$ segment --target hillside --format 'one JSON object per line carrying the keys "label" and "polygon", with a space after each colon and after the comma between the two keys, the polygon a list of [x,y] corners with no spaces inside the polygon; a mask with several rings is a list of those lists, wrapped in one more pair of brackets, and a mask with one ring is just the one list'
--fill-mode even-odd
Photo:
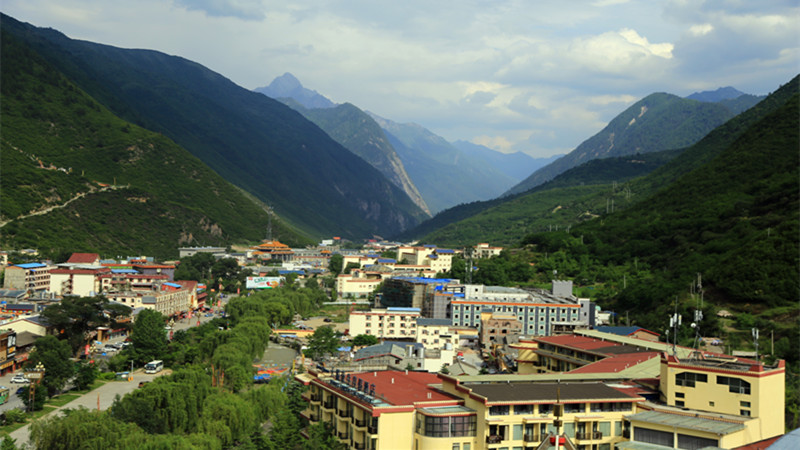
{"label": "hillside", "polygon": [[383,130],[405,166],[406,170],[432,212],[435,213],[451,206],[468,202],[495,198],[513,184],[514,180],[500,171],[465,155],[442,137],[419,125],[411,123],[407,124],[397,123],[370,113]]}
{"label": "hillside", "polygon": [[3,29],[27,43],[83,90],[120,117],[170,138],[197,157],[224,178],[272,206],[281,217],[316,236],[335,235],[352,238],[395,233],[416,225],[426,214],[375,169],[343,147],[301,115],[279,102],[236,85],[222,76],[186,59],[147,50],[129,50],[70,39],[57,31],[32,27],[3,15]]}
{"label": "hillside", "polygon": [[407,173],[402,162],[379,125],[367,114],[352,104],[347,103],[327,108],[307,109],[292,97],[280,99],[285,103],[302,114],[318,126],[339,143],[378,170],[390,181],[405,192],[417,206],[430,215],[428,207]]}
{"label": "hillside", "polygon": [[[666,187],[624,211],[573,227],[569,232],[543,233],[529,236],[524,242],[542,252],[563,257],[559,272],[568,277],[579,276],[591,283],[600,273],[614,267],[617,273],[604,281],[616,286],[607,292],[607,306],[620,311],[630,311],[639,325],[659,330],[671,306],[667,300],[685,292],[700,273],[706,302],[757,317],[751,326],[774,329],[776,339],[785,337],[796,343],[800,267],[797,256],[800,251],[797,232],[800,227],[800,135],[796,120],[800,113],[800,81],[795,78],[753,108],[730,121],[684,152],[672,162],[642,180]],[[625,274],[625,285],[620,279]]]}
{"label": "hillside", "polygon": [[547,181],[564,171],[590,160],[595,159],[673,149],[683,148],[700,140],[710,131],[735,115],[728,108],[716,103],[709,103],[685,99],[667,93],[656,93],[648,96],[631,106],[612,120],[604,129],[579,145],[576,149],[550,164],[538,170],[509,190],[506,194],[523,192]]}
{"label": "hillside", "polygon": [[[2,248],[37,248],[45,255],[59,255],[65,252],[97,252],[104,255],[148,254],[163,258],[177,258],[180,245],[228,245],[232,243],[253,242],[263,238],[268,219],[264,210],[190,154],[167,138],[119,119],[69,81],[45,60],[4,31],[1,40],[3,60],[0,89],[0,114],[3,126],[0,148],[2,163],[0,169]],[[273,230],[280,239],[296,246],[310,241],[277,220],[273,220]]]}
{"label": "hillside", "polygon": [[461,205],[442,211],[433,218],[398,236],[400,240],[419,240],[449,246],[463,246],[470,245],[480,238],[480,233],[485,233],[485,240],[497,245],[512,246],[518,244],[526,232],[543,231],[555,227],[566,227],[603,213],[611,206],[608,199],[615,198],[615,208],[620,209],[631,202],[630,188],[627,182],[652,172],[677,156],[681,150],[671,150],[631,156],[593,160],[562,173],[552,180],[525,193]]}
{"label": "hillside", "polygon": [[491,166],[497,169],[506,175],[516,180],[521,181],[540,168],[552,162],[562,155],[557,155],[545,158],[534,158],[522,152],[507,153],[503,153],[496,151],[484,146],[465,141],[456,141],[451,144],[462,152],[467,156]]}

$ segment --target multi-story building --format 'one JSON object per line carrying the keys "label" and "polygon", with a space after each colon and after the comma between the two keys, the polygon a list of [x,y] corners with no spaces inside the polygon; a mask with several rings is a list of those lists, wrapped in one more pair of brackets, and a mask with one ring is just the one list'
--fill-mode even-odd
{"label": "multi-story building", "polygon": [[480,329],[481,343],[484,349],[490,349],[497,345],[503,345],[518,340],[524,326],[515,314],[489,312],[491,313],[482,313],[482,320]]}
{"label": "multi-story building", "polygon": [[310,386],[307,396],[310,405],[305,414],[311,423],[329,422],[334,425],[338,438],[352,449],[395,449],[492,450],[520,448],[528,450],[538,448],[555,432],[556,413],[562,421],[561,431],[576,444],[585,448],[609,449],[613,444],[624,440],[623,417],[636,410],[636,405],[646,400],[628,386],[595,382],[494,382],[489,376],[467,377],[482,379],[478,382],[463,382],[457,377],[419,372],[378,371],[353,374],[336,373],[332,378],[312,371],[297,378]]}
{"label": "multi-story building", "polygon": [[416,322],[420,315],[420,310],[416,308],[391,307],[384,309],[374,309],[367,311],[355,311],[350,314],[349,321],[349,326],[350,334],[354,336],[362,334],[375,336],[381,339],[402,339],[415,340],[417,333],[416,326]]}
{"label": "multi-story building", "polygon": [[503,287],[476,285],[467,285],[462,296],[453,293],[450,298],[451,318],[453,326],[481,327],[481,313],[501,313],[514,315],[523,326],[522,334],[530,336],[535,335],[551,335],[553,323],[562,322],[580,322],[581,303],[573,296],[558,296],[543,290],[528,291],[520,289]]}
{"label": "multi-story building", "polygon": [[488,243],[478,243],[473,249],[472,255],[476,258],[490,258],[495,256],[499,256],[503,249],[503,247],[490,246]]}
{"label": "multi-story building", "polygon": [[449,320],[443,319],[434,319],[421,317],[416,319],[416,342],[420,343],[427,349],[438,349],[448,344],[453,348],[458,346],[457,335],[450,331],[451,325]]}
{"label": "multi-story building", "polygon": [[101,275],[112,273],[110,268],[99,266],[76,264],[70,264],[55,268],[50,271],[49,291],[56,295],[94,296],[101,292]]}
{"label": "multi-story building", "polygon": [[644,404],[641,412],[627,417],[631,430],[631,439],[637,443],[644,443],[674,448],[735,448],[766,440],[784,434],[785,363],[781,360],[770,367],[756,361],[721,355],[712,355],[696,352],[686,359],[663,353],[661,359],[659,383],[661,402]]}
{"label": "multi-story building", "polygon": [[2,329],[0,332],[0,374],[3,375],[15,369],[16,342],[17,336],[16,331],[9,329]]}
{"label": "multi-story building", "polygon": [[443,278],[407,277],[393,277],[393,278],[385,280],[381,302],[383,306],[392,307],[406,307],[423,308],[427,296],[433,295],[433,293],[448,290],[454,285],[458,283],[458,280]]}
{"label": "multi-story building", "polygon": [[402,264],[407,264],[417,266],[428,266],[435,273],[449,272],[452,266],[452,261],[455,251],[451,249],[441,249],[429,244],[425,246],[400,246],[397,250],[397,259]]}
{"label": "multi-story building", "polygon": [[50,286],[50,272],[56,267],[49,264],[36,262],[34,263],[26,263],[13,265],[6,267],[4,279],[4,289],[18,289],[35,292],[38,291],[47,291]]}

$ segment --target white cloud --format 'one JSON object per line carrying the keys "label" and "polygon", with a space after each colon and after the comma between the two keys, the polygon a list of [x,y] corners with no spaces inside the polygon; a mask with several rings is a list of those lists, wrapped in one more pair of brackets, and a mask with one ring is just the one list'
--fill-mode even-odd
{"label": "white cloud", "polygon": [[569,150],[596,132],[631,103],[657,90],[683,95],[694,91],[732,85],[743,91],[758,94],[771,91],[799,72],[800,44],[797,23],[800,11],[795,1],[666,0],[655,2],[616,0],[577,0],[566,6],[561,0],[469,0],[460,2],[341,0],[279,2],[272,0],[143,0],[110,3],[106,0],[4,0],[3,12],[38,26],[55,28],[71,37],[129,48],[150,48],[196,61],[249,89],[268,84],[275,77],[290,71],[305,85],[340,103],[347,101],[399,122],[417,122],[450,140],[483,140],[504,151],[521,150],[540,156]]}

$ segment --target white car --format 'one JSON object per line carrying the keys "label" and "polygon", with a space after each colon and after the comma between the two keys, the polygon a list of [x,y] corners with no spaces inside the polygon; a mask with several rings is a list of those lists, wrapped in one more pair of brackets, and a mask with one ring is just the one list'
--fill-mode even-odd
{"label": "white car", "polygon": [[11,378],[10,382],[13,383],[21,383],[26,384],[24,383],[29,383],[29,380],[22,374],[16,374]]}

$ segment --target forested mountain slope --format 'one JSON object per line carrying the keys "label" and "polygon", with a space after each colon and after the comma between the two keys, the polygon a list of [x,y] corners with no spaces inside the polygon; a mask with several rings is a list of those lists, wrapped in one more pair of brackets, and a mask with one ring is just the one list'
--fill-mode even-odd
{"label": "forested mountain slope", "polygon": [[[189,153],[164,136],[140,128],[116,117],[69,81],[45,60],[4,30],[1,39],[3,60],[0,76],[0,114],[2,121],[0,180],[0,211],[3,248],[36,248],[49,257],[71,252],[96,252],[108,256],[143,254],[176,259],[180,245],[226,245],[237,242],[252,242],[263,238],[268,219],[263,209]],[[273,230],[280,239],[296,245],[307,243],[308,239],[274,219]]]}
{"label": "forested mountain slope", "polygon": [[707,133],[735,115],[728,108],[716,103],[707,103],[694,100],[684,99],[667,93],[656,93],[648,96],[631,106],[612,120],[604,129],[579,145],[576,149],[559,159],[533,173],[526,179],[509,190],[506,194],[521,193],[553,178],[560,173],[593,159],[621,156],[687,147],[703,138]]}
{"label": "forested mountain slope", "polygon": [[343,146],[366,161],[378,170],[390,181],[405,192],[415,204],[428,214],[430,212],[425,202],[407,173],[402,162],[381,128],[369,115],[350,103],[346,103],[325,108],[308,109],[293,98],[283,98],[279,99],[299,112],[322,129]]}
{"label": "forested mountain slope", "polygon": [[226,179],[273,206],[282,217],[318,236],[334,234],[352,238],[395,233],[414,225],[427,215],[406,196],[367,163],[347,150],[298,113],[279,102],[236,85],[222,76],[188,60],[149,50],[129,50],[70,39],[55,30],[36,28],[3,15],[3,29],[27,43],[83,90],[120,117],[169,137],[193,154]]}

